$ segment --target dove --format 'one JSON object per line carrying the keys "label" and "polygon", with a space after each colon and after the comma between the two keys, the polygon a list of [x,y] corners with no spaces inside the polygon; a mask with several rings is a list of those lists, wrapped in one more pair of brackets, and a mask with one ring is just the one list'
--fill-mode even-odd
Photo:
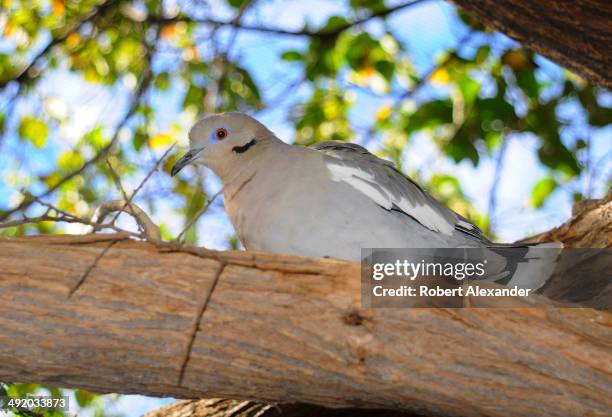
{"label": "dove", "polygon": [[[229,112],[207,116],[196,122],[189,132],[190,150],[171,168],[173,177],[189,164],[204,165],[213,171],[222,183],[225,208],[240,241],[247,250],[270,252],[313,257],[330,257],[360,262],[362,248],[482,248],[491,251],[490,255],[495,256],[495,249],[521,248],[526,258],[530,250],[527,246],[493,244],[474,224],[437,201],[415,182],[401,172],[390,162],[377,157],[358,144],[333,141],[319,143],[311,147],[296,146],[285,143],[259,121],[243,113]],[[531,287],[542,284],[530,282]]]}

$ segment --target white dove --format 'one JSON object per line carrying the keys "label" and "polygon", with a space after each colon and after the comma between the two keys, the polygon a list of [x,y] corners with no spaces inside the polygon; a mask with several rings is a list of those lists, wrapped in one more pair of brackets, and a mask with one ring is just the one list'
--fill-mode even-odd
{"label": "white dove", "polygon": [[[359,145],[340,142],[323,142],[310,147],[293,146],[283,142],[261,123],[246,114],[233,112],[207,116],[196,123],[189,132],[190,149],[173,167],[172,176],[189,164],[202,164],[210,168],[222,181],[225,207],[240,240],[247,250],[273,252],[314,257],[330,257],[360,261],[362,248],[486,248],[492,250],[513,247],[491,243],[475,225],[435,200],[413,181],[395,168],[392,163],[376,157]],[[523,246],[523,256],[528,257],[530,248]],[[528,274],[540,276],[543,281],[548,274]],[[530,282],[532,288],[541,284]]]}

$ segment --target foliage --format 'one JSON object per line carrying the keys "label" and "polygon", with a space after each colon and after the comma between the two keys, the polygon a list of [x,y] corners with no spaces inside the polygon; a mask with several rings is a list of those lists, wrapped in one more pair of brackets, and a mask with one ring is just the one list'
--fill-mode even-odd
{"label": "foliage", "polygon": [[[6,384],[0,383],[0,397],[17,398],[15,399],[26,398],[29,396],[42,396],[54,398],[68,397],[71,411],[78,410],[79,413],[87,413],[94,417],[120,417],[108,411],[110,404],[118,397],[114,396],[109,396],[103,397],[84,390],[68,390],[44,386],[37,384]],[[66,413],[60,409],[35,409],[30,412],[27,410],[9,409],[0,411],[8,411],[16,417],[37,417],[41,416],[50,417],[63,417]]]}
{"label": "foliage", "polygon": [[[285,109],[287,118],[295,129],[294,141],[304,145],[326,140],[347,140],[363,142],[404,170],[415,137],[427,136],[441,155],[456,164],[481,164],[485,160],[503,161],[504,143],[537,137],[537,157],[548,173],[534,185],[530,205],[540,209],[556,191],[570,188],[575,200],[592,193],[590,187],[574,187],[585,178],[592,178],[598,164],[590,159],[594,138],[612,122],[612,108],[605,104],[606,92],[561,69],[458,12],[453,23],[459,39],[456,46],[435,59],[430,68],[417,68],[410,42],[398,34],[402,26],[391,18],[411,11],[408,3],[390,6],[383,0],[346,0],[343,13],[328,16],[321,25],[305,22],[300,29],[292,30],[266,22],[251,23],[262,1],[228,0],[218,2],[230,20],[219,18],[211,9],[189,2],[94,0],[4,0],[0,20],[0,85],[3,104],[0,109],[0,145],[6,161],[0,187],[6,197],[0,201],[0,218],[18,215],[10,210],[21,202],[29,212],[38,208],[28,203],[30,195],[44,196],[64,210],[83,216],[91,213],[97,201],[118,197],[107,159],[127,185],[137,183],[170,144],[183,138],[195,116],[204,112],[238,110],[257,115],[278,107]],[[175,214],[184,224],[207,204],[208,196],[193,189],[205,189],[204,173],[196,170],[195,175],[159,176],[155,187],[146,187],[137,200],[152,212],[160,209],[160,197],[174,200]],[[48,86],[58,79],[84,81],[92,91],[104,91],[114,99],[110,107],[76,138],[66,139],[78,119]],[[298,76],[277,98],[268,92],[271,88],[240,54],[242,30],[270,44],[278,41],[281,47],[274,65]],[[409,172],[445,203],[493,234],[493,203],[485,213],[475,209],[454,174]],[[43,222],[0,230],[0,234],[55,233],[66,231],[65,226]],[[362,96],[369,95],[379,108],[367,114],[354,115]],[[95,397],[78,390],[75,397],[82,407],[90,407]],[[8,384],[9,392],[33,392],[44,387]],[[188,243],[196,243],[201,237],[193,227],[186,236]],[[167,174],[179,153],[174,152],[161,168]],[[161,222],[164,238],[171,238],[170,226]],[[237,247],[236,237],[229,239],[229,246]]]}

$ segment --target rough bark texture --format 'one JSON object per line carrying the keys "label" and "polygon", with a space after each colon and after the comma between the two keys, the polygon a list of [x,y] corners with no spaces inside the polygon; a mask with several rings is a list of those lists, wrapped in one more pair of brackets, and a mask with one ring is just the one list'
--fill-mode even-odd
{"label": "rough bark texture", "polygon": [[[135,393],[184,398],[221,397],[275,403],[306,403],[329,407],[381,408],[434,416],[507,416],[510,409],[513,416],[607,416],[612,406],[612,314],[603,310],[554,308],[544,298],[523,308],[501,309],[361,309],[359,265],[345,262],[242,252],[213,252],[198,248],[180,248],[133,241],[121,235],[31,237],[0,240],[0,381],[33,382],[105,392]],[[570,220],[571,229],[591,230],[585,222],[609,219],[599,226],[609,231],[612,202],[608,200],[590,210],[603,210],[594,220],[587,211]],[[562,240],[590,245],[610,243],[589,233],[585,241],[568,232],[555,235]]]}
{"label": "rough bark texture", "polygon": [[579,248],[601,248],[612,247],[612,190],[606,197],[600,200],[584,200],[579,202],[574,205],[571,219],[562,225],[544,233],[525,239],[521,242],[530,243],[538,243],[550,241],[561,241],[566,247]]}
{"label": "rough bark texture", "polygon": [[508,35],[526,46],[568,68],[595,84],[612,88],[612,28],[612,2],[607,0],[470,0],[451,0],[482,22]]}
{"label": "rough bark texture", "polygon": [[143,417],[418,417],[412,413],[394,410],[342,408],[336,409],[306,404],[269,404],[247,401],[220,399],[206,399],[202,400],[183,400],[160,408],[148,413]]}

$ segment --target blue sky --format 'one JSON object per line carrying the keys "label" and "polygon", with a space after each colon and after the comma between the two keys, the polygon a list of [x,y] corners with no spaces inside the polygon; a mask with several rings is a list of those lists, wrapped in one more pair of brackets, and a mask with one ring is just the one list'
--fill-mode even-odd
{"label": "blue sky", "polygon": [[[40,85],[38,94],[49,110],[72,115],[70,121],[53,134],[60,138],[51,147],[40,150],[26,147],[14,137],[9,137],[4,145],[10,152],[0,153],[0,207],[13,206],[17,200],[16,189],[28,182],[29,173],[38,172],[51,167],[58,151],[69,149],[80,136],[98,123],[112,125],[120,119],[124,110],[130,79],[111,89],[84,82],[78,75],[69,74],[61,67],[57,70],[48,72]],[[532,186],[548,172],[540,164],[536,156],[537,138],[523,135],[511,140],[507,151],[498,194],[497,233],[503,241],[514,241],[528,234],[547,230],[567,219],[571,213],[571,193],[563,190],[554,193],[542,210],[535,211],[527,206]],[[422,72],[427,71],[443,51],[454,46],[463,33],[451,6],[445,2],[432,0],[393,15],[389,21],[410,51],[415,67]],[[476,168],[466,161],[457,165],[441,155],[427,134],[421,134],[411,140],[405,153],[405,171],[417,171],[425,178],[434,173],[450,173],[458,177],[465,191],[481,212],[486,212],[489,191],[494,175],[495,164],[491,158],[484,158]],[[299,49],[305,45],[304,40],[288,37],[271,41],[265,34],[242,32],[233,53],[252,71],[266,98],[275,97],[301,75],[298,68],[279,61],[280,54],[287,49]],[[262,3],[246,20],[298,30],[305,19],[315,26],[332,14],[344,14],[343,2],[327,1],[288,1],[275,0]],[[155,127],[160,133],[177,121],[183,128],[178,140],[181,146],[187,146],[186,131],[197,115],[179,113],[182,87],[178,86],[166,94],[154,94],[152,101],[160,116]],[[199,224],[201,243],[209,247],[225,248],[227,236],[232,235],[232,228],[219,199]],[[308,88],[300,87],[276,107],[256,115],[282,139],[290,143],[295,133],[286,118],[291,105],[307,97]],[[593,154],[594,160],[602,160],[602,174],[593,181],[594,197],[604,194],[605,183],[601,180],[612,173],[612,126],[595,133]],[[153,217],[156,222],[167,224],[174,235],[180,233],[182,222],[174,211],[181,199],[168,195],[156,201],[157,211]],[[387,98],[380,98],[364,92],[357,92],[351,118],[355,125],[374,114],[379,107],[389,103]],[[125,396],[112,407],[128,416],[137,416],[168,401],[137,396]],[[17,114],[35,112],[41,100],[24,100],[17,108]],[[221,0],[211,1],[211,8],[216,16],[224,18],[232,16]],[[543,58],[539,62],[550,74],[560,73],[560,69]],[[132,178],[125,179],[128,190],[136,186],[146,172],[141,172]],[[207,175],[207,185],[211,194],[219,189],[219,182],[211,175]],[[171,65],[174,56],[162,55],[154,65],[161,67]],[[169,182],[162,172],[152,179],[153,186]],[[138,162],[149,167],[162,150]],[[360,137],[359,141],[376,150],[379,143]],[[373,31],[381,31],[381,23],[374,21],[367,25]],[[23,162],[11,157],[13,153],[23,155]],[[67,231],[78,232],[78,226],[68,226]],[[500,36],[500,42],[512,43],[510,39]],[[429,87],[423,94],[436,94]],[[122,135],[124,142],[130,138],[128,134]],[[130,220],[124,219],[122,224],[131,225]],[[206,57],[209,52],[204,50],[201,55]],[[566,111],[572,117],[572,108]],[[608,94],[605,100],[612,101]]]}

